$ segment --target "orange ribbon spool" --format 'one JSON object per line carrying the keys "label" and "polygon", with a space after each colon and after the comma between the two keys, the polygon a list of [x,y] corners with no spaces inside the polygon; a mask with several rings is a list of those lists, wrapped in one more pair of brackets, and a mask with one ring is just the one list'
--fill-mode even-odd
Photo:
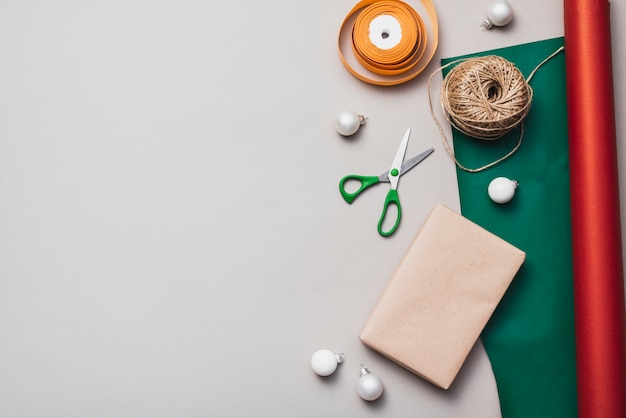
{"label": "orange ribbon spool", "polygon": [[431,60],[436,50],[438,42],[438,20],[432,0],[421,0],[429,17],[432,39],[429,44],[428,28],[421,16],[408,4],[399,0],[362,0],[349,12],[342,24],[339,36],[339,56],[346,69],[358,79],[371,84],[385,86],[401,84],[414,78],[424,70]]}

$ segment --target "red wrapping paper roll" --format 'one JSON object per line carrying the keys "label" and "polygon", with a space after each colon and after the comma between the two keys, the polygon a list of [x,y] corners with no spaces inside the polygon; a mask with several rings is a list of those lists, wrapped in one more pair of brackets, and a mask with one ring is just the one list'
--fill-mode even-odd
{"label": "red wrapping paper roll", "polygon": [[568,108],[568,130],[570,145],[570,167],[576,342],[578,401],[579,417],[626,418],[625,347],[625,323],[624,286],[617,164],[609,10],[608,0],[564,0],[567,102]]}

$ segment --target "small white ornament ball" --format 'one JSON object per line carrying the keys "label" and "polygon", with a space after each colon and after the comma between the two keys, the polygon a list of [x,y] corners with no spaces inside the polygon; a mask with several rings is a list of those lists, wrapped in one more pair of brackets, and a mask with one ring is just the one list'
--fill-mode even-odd
{"label": "small white ornament ball", "polygon": [[511,5],[508,1],[504,0],[495,0],[490,3],[487,9],[487,18],[480,27],[483,29],[489,29],[494,26],[504,26],[508,24],[513,18],[513,9]]}
{"label": "small white ornament ball", "polygon": [[381,379],[376,376],[369,371],[365,366],[361,365],[360,377],[357,382],[357,389],[359,396],[363,399],[367,401],[373,401],[377,399],[382,395],[383,391],[383,385]]}
{"label": "small white ornament ball", "polygon": [[491,181],[488,187],[488,194],[492,201],[499,204],[503,204],[508,202],[514,197],[516,189],[519,185],[517,181],[509,179],[505,177],[497,177]]}
{"label": "small white ornament ball", "polygon": [[337,369],[338,364],[342,362],[345,356],[342,354],[338,354],[331,351],[327,349],[321,349],[314,353],[311,359],[311,366],[314,372],[320,376],[327,376],[333,373]]}
{"label": "small white ornament ball", "polygon": [[354,134],[359,130],[360,126],[365,123],[366,119],[363,115],[359,115],[353,112],[343,112],[338,115],[335,123],[335,127],[338,133],[343,136],[350,136]]}

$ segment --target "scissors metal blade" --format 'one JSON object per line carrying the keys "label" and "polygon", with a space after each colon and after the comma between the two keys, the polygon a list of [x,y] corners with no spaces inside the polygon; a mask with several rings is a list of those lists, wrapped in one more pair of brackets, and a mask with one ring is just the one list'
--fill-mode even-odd
{"label": "scissors metal blade", "polygon": [[[400,176],[404,174],[421,162],[433,152],[434,152],[434,148],[429,148],[429,149],[407,160],[402,164],[400,172]],[[379,177],[379,181],[384,182],[390,182],[388,172],[384,172]]]}
{"label": "scissors metal blade", "polygon": [[389,181],[391,185],[391,189],[397,189],[398,184],[401,171],[402,171],[402,165],[408,144],[408,142],[411,132],[408,128],[401,142],[395,155],[389,170],[388,175]]}
{"label": "scissors metal blade", "polygon": [[407,160],[403,163],[400,171],[400,175],[404,174],[421,162],[433,152],[434,152],[434,148],[429,148],[429,149]]}

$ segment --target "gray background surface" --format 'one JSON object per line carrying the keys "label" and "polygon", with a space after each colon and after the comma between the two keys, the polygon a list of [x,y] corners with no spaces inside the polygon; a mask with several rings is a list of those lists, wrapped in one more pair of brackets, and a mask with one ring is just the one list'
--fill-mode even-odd
{"label": "gray background surface", "polygon": [[[357,335],[389,277],[435,203],[459,209],[454,165],[443,148],[427,107],[426,76],[392,89],[370,86],[349,75],[337,57],[337,32],[353,2],[345,0],[183,1],[24,1],[0,1],[0,415],[4,417],[481,417],[500,416],[493,374],[481,344],[476,346],[450,391],[439,390],[362,346]],[[440,24],[440,47],[426,74],[436,69],[441,58],[563,36],[562,1],[514,1],[515,21],[506,28],[484,32],[478,29],[489,1],[436,1]],[[337,192],[338,179],[350,172],[378,174],[386,168],[405,129],[413,128],[408,156],[434,145],[436,152],[400,182],[404,216],[401,227],[391,239],[380,238],[375,228],[386,189],[373,190],[356,205],[347,205]],[[626,28],[618,23],[626,14],[624,0],[612,3],[616,115],[626,114]],[[348,358],[330,379],[320,379],[309,368],[310,355],[320,347],[345,352]],[[377,403],[364,403],[355,392],[360,362],[382,378],[387,392]],[[368,124],[352,140],[339,137],[332,126],[336,115],[345,109],[367,115]],[[626,185],[626,119],[617,118],[621,183]]]}

